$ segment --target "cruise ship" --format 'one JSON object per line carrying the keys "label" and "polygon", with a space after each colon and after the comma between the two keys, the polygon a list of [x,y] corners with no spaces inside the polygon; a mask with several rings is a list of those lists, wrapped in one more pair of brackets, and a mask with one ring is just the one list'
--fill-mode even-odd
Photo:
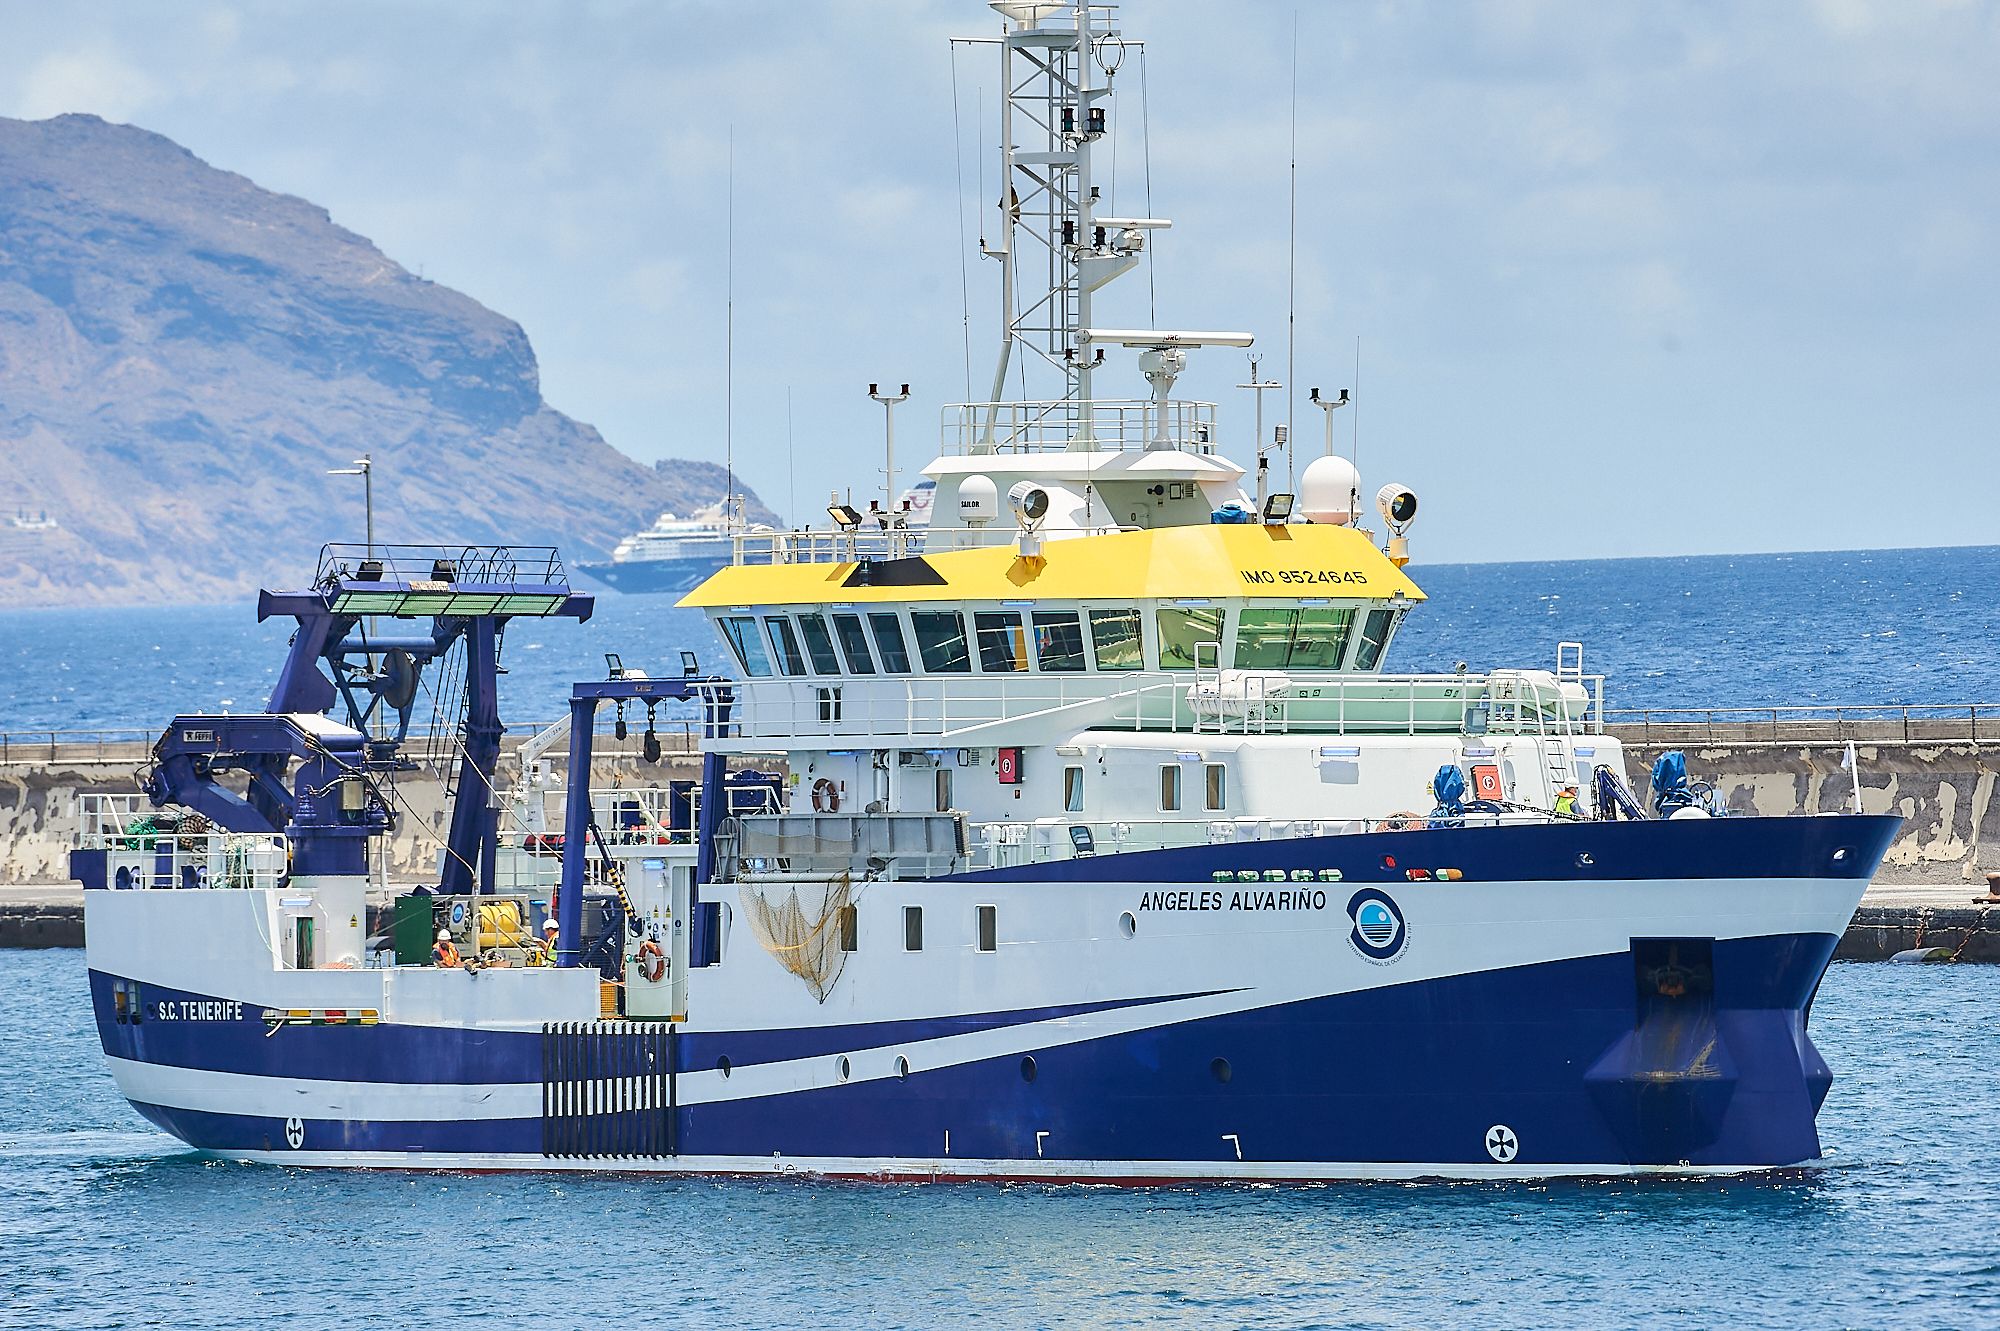
{"label": "cruise ship", "polygon": [[[746,524],[741,518],[741,501],[733,496],[722,507],[692,519],[682,519],[670,512],[661,514],[652,527],[622,539],[608,561],[580,563],[578,569],[599,582],[622,592],[686,594],[716,571],[734,562],[736,541],[739,536],[763,537],[775,530],[766,524]],[[885,511],[877,500],[862,518],[862,527],[882,544],[893,541],[895,548],[907,552],[921,549],[922,534],[929,526],[936,482],[926,476],[904,491],[894,509]]]}
{"label": "cruise ship", "polygon": [[[1214,405],[1172,395],[1189,358],[1251,343],[1248,332],[1104,326],[1092,305],[1168,226],[1103,206],[1094,169],[1130,39],[1106,6],[1000,1],[981,49],[1003,66],[1002,190],[986,248],[998,266],[1004,336],[990,400],[945,406],[922,538],[837,501],[823,530],[735,534],[727,563],[684,596],[713,626],[709,663],[577,681],[567,718],[502,762],[501,650],[513,618],[588,619],[556,551],[328,547],[302,590],[264,592],[258,614],[299,626],[263,713],[176,717],[131,803],[104,802],[71,864],[85,887],[91,1003],[116,1085],[139,1113],[204,1153],[298,1166],[1119,1182],[1737,1173],[1812,1164],[1831,1073],[1808,1034],[1813,997],[1838,939],[1900,821],[1892,816],[1734,817],[1673,758],[1635,789],[1579,644],[1489,672],[1395,673],[1396,637],[1426,598],[1405,567],[1417,495],[1393,481],[1367,495],[1351,461],[1325,451],[1287,494],[1266,479],[1271,442],[1228,432]],[[382,935],[368,931],[369,849],[407,815],[413,706],[425,692],[455,700],[451,814],[436,878],[396,896]],[[702,732],[698,771],[650,784],[608,780],[595,748],[608,713],[656,758],[659,709],[681,709]],[[1052,388],[1038,401],[1002,397],[1023,360]]]}
{"label": "cruise ship", "polygon": [[743,524],[726,520],[720,509],[705,516],[682,518],[669,511],[661,514],[649,528],[621,539],[608,560],[578,564],[579,570],[607,586],[623,592],[683,594],[732,561],[734,539]]}

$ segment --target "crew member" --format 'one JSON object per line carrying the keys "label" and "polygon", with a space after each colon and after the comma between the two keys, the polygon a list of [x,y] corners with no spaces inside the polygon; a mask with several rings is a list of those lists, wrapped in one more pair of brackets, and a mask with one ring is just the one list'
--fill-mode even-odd
{"label": "crew member", "polygon": [[543,964],[551,965],[555,964],[559,933],[559,922],[552,913],[543,923],[542,956]]}
{"label": "crew member", "polygon": [[1577,802],[1578,794],[1576,787],[1564,787],[1557,795],[1554,804],[1554,811],[1558,816],[1573,817],[1578,816]]}
{"label": "crew member", "polygon": [[434,965],[445,968],[458,968],[462,963],[462,959],[452,940],[448,929],[439,929],[433,951]]}

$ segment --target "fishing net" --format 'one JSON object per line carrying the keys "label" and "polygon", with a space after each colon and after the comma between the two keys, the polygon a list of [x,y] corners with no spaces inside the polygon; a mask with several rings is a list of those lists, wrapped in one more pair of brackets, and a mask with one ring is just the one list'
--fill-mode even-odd
{"label": "fishing net", "polygon": [[842,947],[840,923],[843,910],[851,904],[851,882],[847,874],[823,884],[802,884],[788,887],[782,897],[748,885],[740,892],[745,916],[758,943],[790,972],[802,979],[817,1001],[823,1003],[842,972],[848,954]]}

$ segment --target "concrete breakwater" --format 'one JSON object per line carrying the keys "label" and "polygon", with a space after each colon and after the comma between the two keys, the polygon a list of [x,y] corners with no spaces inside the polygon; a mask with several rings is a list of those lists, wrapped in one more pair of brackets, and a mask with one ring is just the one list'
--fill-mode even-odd
{"label": "concrete breakwater", "polygon": [[1853,918],[1836,952],[1836,959],[1877,961],[1920,952],[1926,961],[2000,963],[2000,902],[1967,905],[1965,896],[1956,896],[1945,902],[1899,900],[1899,889],[1891,888],[1871,893]]}
{"label": "concrete breakwater", "polygon": [[[2000,869],[2000,801],[1995,798],[1996,777],[2000,775],[2000,742],[1982,739],[1855,742],[1862,812],[1901,814],[1905,824],[1886,856],[1876,881],[1891,884],[1984,887],[1987,869]],[[1832,812],[1851,808],[1855,777],[1841,767],[1848,740],[1747,740],[1696,745],[1647,735],[1638,727],[1611,727],[1624,740],[1634,788],[1643,794],[1646,773],[1658,754],[1674,747],[1685,751],[1691,777],[1712,784],[1732,811],[1769,816]]]}
{"label": "concrete breakwater", "polygon": [[[147,756],[148,746],[135,744],[16,747],[0,765],[0,885],[68,883],[67,854],[83,828],[89,796],[130,795],[138,789],[135,772]],[[400,820],[388,840],[386,875],[393,882],[434,881],[448,826],[449,804],[439,772],[422,769],[398,774],[391,785]],[[685,737],[662,735],[668,751],[657,765],[640,760],[641,733],[636,729],[622,742],[609,735],[596,736],[593,778],[599,786],[645,786],[698,776],[698,766]],[[499,783],[504,793],[512,789],[519,772],[517,738],[503,749]],[[560,830],[560,801],[553,787],[545,803],[552,828]],[[560,781],[560,752],[554,767]]]}

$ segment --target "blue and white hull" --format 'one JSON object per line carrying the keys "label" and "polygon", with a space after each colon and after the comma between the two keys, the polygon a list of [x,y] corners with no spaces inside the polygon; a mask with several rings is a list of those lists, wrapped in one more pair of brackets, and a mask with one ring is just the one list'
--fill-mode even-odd
{"label": "blue and white hull", "polygon": [[[1805,1031],[1811,1000],[1837,940],[1900,820],[1880,815],[1434,829],[1143,852],[865,887],[856,949],[823,1004],[758,946],[739,917],[717,963],[691,971],[687,1022],[598,1022],[596,976],[582,971],[289,970],[243,962],[268,950],[269,893],[89,891],[91,989],[104,1047],[121,1091],[145,1116],[195,1147],[225,1156],[304,1165],[1099,1180],[1402,1178],[1743,1171],[1810,1164],[1822,1154],[1814,1120],[1832,1078]],[[903,906],[928,911],[929,947],[904,950]],[[996,909],[998,947],[981,955],[973,921],[980,905]]]}
{"label": "blue and white hull", "polygon": [[597,581],[622,592],[639,594],[660,593],[680,596],[729,563],[730,551],[726,543],[721,550],[694,555],[663,558],[581,563],[576,567]]}

